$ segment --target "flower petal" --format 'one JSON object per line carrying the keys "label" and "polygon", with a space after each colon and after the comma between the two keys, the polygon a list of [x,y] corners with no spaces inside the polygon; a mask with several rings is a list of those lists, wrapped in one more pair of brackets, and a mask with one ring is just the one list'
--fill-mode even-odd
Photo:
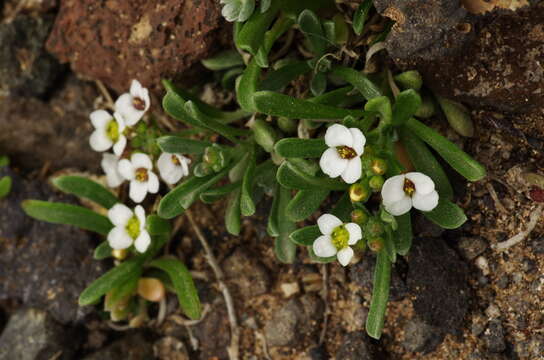
{"label": "flower petal", "polygon": [[109,244],[112,249],[119,250],[128,248],[132,245],[133,239],[129,235],[124,227],[119,226],[114,228],[108,233],[107,240]]}
{"label": "flower petal", "polygon": [[366,143],[366,138],[360,129],[356,128],[349,128],[349,130],[351,134],[353,139],[353,143],[351,147],[355,150],[358,156],[362,155],[364,152],[364,147]]}
{"label": "flower petal", "polygon": [[335,216],[331,214],[322,214],[317,220],[317,224],[322,234],[326,235],[330,235],[336,227],[337,227],[343,224],[342,221]]}
{"label": "flower petal", "polygon": [[89,115],[91,122],[96,129],[101,129],[106,127],[109,122],[112,118],[111,114],[108,112],[104,110],[95,110]]}
{"label": "flower petal", "polygon": [[125,93],[121,95],[120,95],[118,99],[116,101],[114,107],[116,112],[120,113],[120,115],[124,116],[124,114],[128,109],[132,107],[132,97],[129,93]]}
{"label": "flower petal", "polygon": [[135,247],[138,252],[143,253],[147,250],[151,242],[151,239],[149,233],[145,230],[140,232],[140,234],[135,241],[134,244]]}
{"label": "flower petal", "polygon": [[130,160],[126,159],[121,159],[118,164],[118,170],[121,175],[122,176],[126,179],[129,180],[133,180],[135,176],[135,170]]}
{"label": "flower petal", "polygon": [[138,96],[139,96],[140,92],[141,88],[142,90],[142,86],[141,84],[138,80],[134,79],[133,79],[131,83],[130,89],[130,93],[133,97]]}
{"label": "flower petal", "polygon": [[108,210],[108,217],[111,222],[116,226],[125,226],[133,215],[132,210],[125,205],[120,203],[118,203]]}
{"label": "flower petal", "polygon": [[159,182],[158,178],[156,174],[150,171],[148,173],[148,183],[147,181],[148,187],[148,192],[154,194],[158,192],[159,188]]}
{"label": "flower petal", "polygon": [[322,171],[330,177],[333,178],[337,177],[342,174],[348,165],[348,160],[340,157],[336,149],[337,148],[328,148],[322,155],[320,159],[320,166]]}
{"label": "flower petal", "polygon": [[137,205],[134,210],[134,212],[140,223],[140,229],[144,229],[146,224],[145,210],[144,209],[141,205]]}
{"label": "flower petal", "polygon": [[123,183],[124,179],[118,172],[118,159],[115,155],[108,153],[104,153],[101,162],[101,166],[106,175],[107,179],[107,183],[110,188],[114,188],[118,186]]}
{"label": "flower petal", "polygon": [[398,216],[402,215],[406,213],[411,210],[412,204],[412,200],[410,197],[406,196],[404,198],[398,201],[387,204],[384,203],[385,210],[394,216]]}
{"label": "flower petal", "polygon": [[118,140],[113,146],[113,151],[115,155],[120,156],[122,155],[125,149],[127,142],[127,138],[123,135],[121,135]]}
{"label": "flower petal", "polygon": [[398,175],[390,178],[385,181],[382,188],[381,193],[384,205],[391,204],[403,199],[406,195],[404,191],[404,182],[405,178],[404,175]]}
{"label": "flower petal", "polygon": [[348,246],[340,250],[337,254],[337,258],[341,265],[343,266],[347,266],[350,262],[353,257],[354,253],[354,252],[351,247]]}
{"label": "flower petal", "polygon": [[330,147],[345,146],[352,147],[353,143],[353,138],[351,133],[349,129],[342,125],[338,124],[334,124],[327,129],[325,136],[325,140],[326,144]]}
{"label": "flower petal", "polygon": [[134,153],[131,157],[131,161],[134,168],[136,169],[140,168],[144,168],[150,170],[151,170],[153,166],[150,158],[147,154],[141,153]]}
{"label": "flower petal", "polygon": [[348,243],[349,245],[353,245],[357,243],[358,241],[362,239],[362,230],[360,226],[358,224],[354,223],[346,223],[345,226],[349,233],[349,239]]}
{"label": "flower petal", "polygon": [[126,126],[125,121],[121,114],[117,112],[114,112],[114,117],[116,121],[118,126],[118,130],[121,135],[124,130],[125,130]]}
{"label": "flower petal", "polygon": [[334,256],[337,252],[337,250],[332,243],[331,237],[327,235],[323,235],[323,236],[318,237],[314,242],[312,247],[315,254],[319,257],[327,257]]}
{"label": "flower petal", "polygon": [[[159,170],[159,174],[164,181],[169,184],[174,184],[178,182],[184,174],[183,168],[184,162],[180,160],[180,157],[176,155],[168,153],[162,153],[157,162],[157,166]],[[176,158],[180,161],[180,165],[175,165],[172,161],[172,156],[176,156]]]}
{"label": "flower petal", "polygon": [[146,182],[142,182],[135,180],[130,181],[129,196],[135,203],[139,203],[142,202],[145,198],[148,191],[148,183]]}
{"label": "flower petal", "polygon": [[439,195],[435,190],[430,193],[425,195],[421,195],[417,192],[413,195],[412,200],[414,208],[415,208],[421,211],[430,211],[434,209],[438,204],[439,199]]}
{"label": "flower petal", "polygon": [[175,155],[179,158],[178,159],[180,162],[183,172],[183,176],[188,176],[189,174],[189,166],[191,162],[191,159],[180,155]]}
{"label": "flower petal", "polygon": [[404,175],[415,184],[416,192],[421,195],[425,195],[431,193],[435,189],[435,185],[432,179],[428,176],[422,173],[416,172],[411,172]]}
{"label": "flower petal", "polygon": [[111,140],[107,137],[103,129],[98,129],[93,132],[90,137],[89,141],[91,148],[95,151],[100,152],[108,150],[113,144]]}
{"label": "flower petal", "polygon": [[346,169],[342,172],[341,176],[344,181],[349,184],[353,184],[354,183],[361,178],[362,172],[362,166],[361,161],[359,157],[355,157],[355,158],[348,160],[348,163]]}

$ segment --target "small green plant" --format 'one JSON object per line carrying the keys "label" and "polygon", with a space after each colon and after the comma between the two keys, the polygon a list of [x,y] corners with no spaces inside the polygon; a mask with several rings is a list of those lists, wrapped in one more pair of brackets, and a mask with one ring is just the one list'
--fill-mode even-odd
{"label": "small green plant", "polygon": [[[7,196],[10,193],[12,185],[12,178],[9,176],[5,176],[0,178],[0,199]],[[0,156],[0,167],[8,166],[9,164],[9,158],[5,156]]]}
{"label": "small green plant", "polygon": [[[136,280],[144,276],[164,281],[165,276],[157,276],[156,268],[170,276],[168,282],[178,294],[181,306],[191,318],[199,317],[198,299],[188,272],[176,259],[155,258],[171,234],[169,220],[179,217],[196,202],[212,203],[224,199],[226,205],[224,218],[227,231],[235,236],[241,232],[242,217],[252,216],[265,197],[272,197],[267,227],[278,260],[288,264],[296,260],[297,245],[306,250],[309,257],[320,264],[338,260],[342,266],[348,266],[356,253],[375,252],[377,257],[372,298],[366,329],[371,337],[380,338],[384,323],[392,265],[409,252],[412,242],[411,209],[415,208],[431,221],[446,229],[457,228],[467,220],[463,212],[453,201],[453,189],[437,155],[470,182],[485,177],[485,169],[457,146],[421,121],[436,112],[431,96],[422,93],[422,78],[415,70],[392,76],[389,70],[368,76],[360,70],[364,64],[343,59],[352,38],[363,32],[372,7],[371,1],[365,0],[356,11],[351,26],[330,0],[262,0],[258,12],[254,0],[222,0],[224,16],[234,23],[234,49],[202,62],[216,73],[220,85],[235,92],[240,109],[226,112],[201,101],[198,97],[166,80],[162,81],[167,92],[161,103],[165,112],[189,128],[169,135],[150,119],[139,121],[149,106],[148,92],[137,83],[116,102],[114,115],[100,109],[90,116],[96,131],[91,138],[91,146],[98,151],[114,150],[104,155],[102,163],[110,188],[129,180],[129,197],[135,203],[141,203],[147,195],[159,193],[159,176],[169,186],[157,206],[157,213],[145,217],[145,209],[139,205],[133,210],[121,204],[111,192],[86,178],[60,177],[53,182],[62,190],[89,199],[108,210],[108,217],[78,206],[29,201],[23,205],[28,214],[42,220],[75,225],[107,236],[107,241],[97,248],[95,257],[100,258],[119,250],[127,252],[118,266],[92,284],[81,296],[81,304],[91,304],[107,293],[106,308],[115,308],[115,301],[134,294]],[[448,109],[448,119],[459,118],[459,107],[440,99],[440,104]],[[326,210],[313,225],[312,217],[319,209]],[[284,42],[279,57],[274,53],[281,38]],[[390,25],[372,43],[384,40]],[[471,133],[465,122],[459,128]]]}

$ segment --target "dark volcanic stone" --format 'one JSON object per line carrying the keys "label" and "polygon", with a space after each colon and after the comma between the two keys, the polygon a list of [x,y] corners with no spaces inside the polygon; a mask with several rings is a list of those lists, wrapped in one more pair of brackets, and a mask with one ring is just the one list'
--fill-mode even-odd
{"label": "dark volcanic stone", "polygon": [[50,16],[34,17],[23,15],[19,15],[11,22],[0,24],[0,94],[22,95],[41,96],[47,92],[62,70],[61,65],[50,55],[45,50],[44,44],[54,19]]}
{"label": "dark volcanic stone", "polygon": [[468,281],[468,267],[459,257],[456,252],[449,248],[441,238],[418,238],[414,242],[408,258],[408,271],[407,284],[414,299],[413,303],[414,309],[419,318],[436,329],[436,334],[442,338],[447,334],[459,335],[463,328],[463,322],[469,306],[470,292]]}
{"label": "dark volcanic stone", "polygon": [[7,326],[0,338],[0,360],[47,360],[52,359],[67,360],[72,358],[73,350],[78,345],[78,341],[77,337],[72,335],[68,337],[66,331],[61,325],[56,323],[47,312],[31,308],[18,311],[11,316]]}
{"label": "dark volcanic stone", "polygon": [[65,202],[74,202],[70,198],[54,194],[46,185],[37,181],[26,181],[8,169],[3,167],[0,171],[0,178],[8,174],[13,180],[12,190],[8,196],[0,201],[0,270],[0,299],[19,299],[26,305],[47,309],[56,320],[64,323],[77,321],[93,309],[89,307],[79,307],[77,300],[82,290],[105,271],[102,265],[91,257],[95,243],[89,233],[69,226],[48,224],[34,220],[25,215],[21,207],[21,202],[26,199],[36,199]]}
{"label": "dark volcanic stone", "polygon": [[336,360],[382,360],[385,358],[379,349],[363,331],[359,331],[355,332],[351,332],[344,336],[343,343],[336,355]]}
{"label": "dark volcanic stone", "polygon": [[101,350],[98,351],[84,358],[84,360],[117,360],[121,359],[134,360],[147,360],[153,358],[153,348],[152,344],[148,342],[142,334],[138,333],[133,333],[127,335]]}
{"label": "dark volcanic stone", "polygon": [[61,62],[70,62],[74,72],[102,81],[120,93],[127,90],[132,79],[137,78],[146,86],[159,89],[161,78],[172,77],[183,72],[219,48],[217,40],[220,36],[228,37],[228,31],[220,31],[221,18],[219,3],[214,0],[185,0],[135,1],[113,0],[107,1],[85,0],[62,0],[59,13],[46,48],[58,57]]}
{"label": "dark volcanic stone", "polygon": [[461,254],[466,260],[471,261],[475,259],[479,255],[483,253],[488,247],[488,243],[483,239],[479,237],[463,237],[458,240],[457,246]]}

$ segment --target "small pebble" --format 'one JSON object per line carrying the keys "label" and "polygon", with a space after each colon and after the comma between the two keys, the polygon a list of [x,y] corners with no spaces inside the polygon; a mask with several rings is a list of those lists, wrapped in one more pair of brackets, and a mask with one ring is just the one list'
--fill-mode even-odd
{"label": "small pebble", "polygon": [[476,266],[481,270],[484,276],[485,276],[489,275],[490,271],[489,268],[489,264],[486,258],[482,256],[479,256],[475,261]]}
{"label": "small pebble", "polygon": [[485,311],[485,314],[489,317],[487,318],[494,319],[499,318],[501,315],[500,309],[494,304],[490,304]]}
{"label": "small pebble", "polygon": [[297,282],[293,282],[291,283],[282,283],[281,286],[280,285],[284,298],[288,298],[300,292],[300,288]]}

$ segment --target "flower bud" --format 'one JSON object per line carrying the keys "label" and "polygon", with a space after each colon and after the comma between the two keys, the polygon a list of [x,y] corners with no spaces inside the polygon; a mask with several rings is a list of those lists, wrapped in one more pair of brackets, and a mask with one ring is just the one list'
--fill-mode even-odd
{"label": "flower bud", "polygon": [[379,175],[374,175],[376,176],[372,176],[369,180],[369,185],[372,190],[376,192],[380,191],[384,183],[384,177]]}
{"label": "flower bud", "polygon": [[113,250],[112,251],[112,256],[116,259],[120,261],[124,260],[127,257],[128,253],[126,249],[121,249],[117,250],[115,249]]}
{"label": "flower bud", "polygon": [[373,237],[368,240],[368,246],[370,250],[374,252],[378,252],[382,250],[384,247],[384,240],[383,238],[378,236],[379,237]]}
{"label": "flower bud", "polygon": [[375,158],[371,161],[371,165],[370,168],[374,174],[379,175],[384,175],[387,170],[387,162],[383,159],[379,158]]}
{"label": "flower bud", "polygon": [[360,252],[364,252],[366,250],[367,244],[365,240],[366,239],[360,239],[353,247],[354,249],[360,251]]}
{"label": "flower bud", "polygon": [[370,195],[370,190],[368,186],[368,185],[361,183],[355,183],[350,186],[349,191],[349,195],[352,202],[362,202],[367,200]]}
{"label": "flower bud", "polygon": [[360,209],[356,209],[351,212],[351,221],[361,226],[365,224],[368,220],[369,218],[366,212]]}
{"label": "flower bud", "polygon": [[370,218],[364,228],[366,235],[371,238],[372,237],[376,237],[382,235],[384,232],[384,226],[381,221],[375,218]]}
{"label": "flower bud", "polygon": [[158,302],[165,297],[165,288],[161,281],[155,278],[140,278],[138,281],[138,287],[137,291],[138,295],[147,300],[153,302]]}

